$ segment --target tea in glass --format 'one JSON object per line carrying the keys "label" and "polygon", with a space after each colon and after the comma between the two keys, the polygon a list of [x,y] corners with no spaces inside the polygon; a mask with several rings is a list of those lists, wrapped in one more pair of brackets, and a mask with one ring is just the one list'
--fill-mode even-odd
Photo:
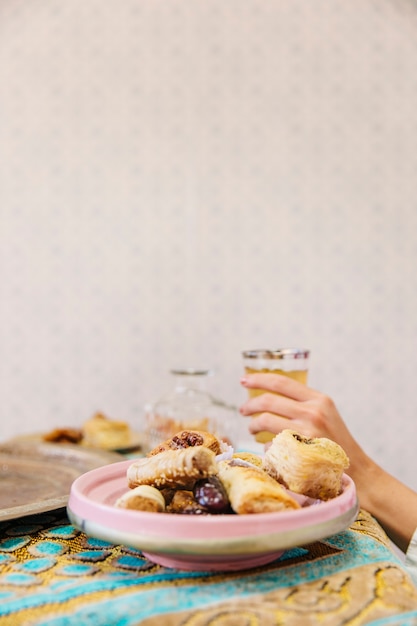
{"label": "tea in glass", "polygon": [[[243,352],[245,371],[247,374],[263,372],[284,375],[305,384],[307,384],[309,354],[309,350],[290,348],[270,350],[248,350]],[[261,431],[255,435],[256,442],[265,443],[272,440],[275,435],[267,431]],[[266,392],[264,389],[248,389],[249,397],[254,397]]]}

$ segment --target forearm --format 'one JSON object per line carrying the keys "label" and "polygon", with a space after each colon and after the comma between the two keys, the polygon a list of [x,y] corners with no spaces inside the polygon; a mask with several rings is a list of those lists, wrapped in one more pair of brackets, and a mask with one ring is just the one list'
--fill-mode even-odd
{"label": "forearm", "polygon": [[356,484],[360,505],[377,519],[389,537],[402,551],[406,551],[412,536],[417,526],[417,494],[412,490],[384,470],[371,459],[364,454],[360,466],[356,464],[354,459],[348,472]]}

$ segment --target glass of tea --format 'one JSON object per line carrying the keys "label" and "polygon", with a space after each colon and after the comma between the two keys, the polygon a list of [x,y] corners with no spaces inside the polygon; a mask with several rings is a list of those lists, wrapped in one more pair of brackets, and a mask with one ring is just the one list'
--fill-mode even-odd
{"label": "glass of tea", "polygon": [[[242,353],[244,361],[245,372],[249,374],[261,372],[278,374],[287,376],[304,384],[307,384],[308,368],[310,351],[305,349],[291,348],[282,348],[284,349],[268,350],[264,349],[246,350]],[[267,431],[261,431],[255,435],[255,439],[262,444],[272,440],[275,435]],[[249,397],[253,397],[265,393],[265,389],[248,389]]]}

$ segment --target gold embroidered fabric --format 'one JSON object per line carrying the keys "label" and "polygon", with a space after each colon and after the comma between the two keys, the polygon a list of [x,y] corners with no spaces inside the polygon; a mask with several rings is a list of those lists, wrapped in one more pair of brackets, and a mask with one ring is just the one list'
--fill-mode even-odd
{"label": "gold embroidered fabric", "polygon": [[350,529],[322,541],[288,550],[276,562],[255,569],[232,573],[212,572],[188,572],[164,568],[147,561],[139,551],[90,538],[74,528],[69,522],[65,510],[0,523],[0,626],[109,626],[113,625],[134,626],[232,626],[361,626],[367,624],[378,626],[417,626],[417,591],[399,558],[393,553],[385,533],[369,514],[362,510]]}

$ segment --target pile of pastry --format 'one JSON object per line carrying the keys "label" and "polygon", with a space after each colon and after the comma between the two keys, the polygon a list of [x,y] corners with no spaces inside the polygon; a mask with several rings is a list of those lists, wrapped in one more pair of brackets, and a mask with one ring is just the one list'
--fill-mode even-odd
{"label": "pile of pastry", "polygon": [[70,443],[84,445],[90,447],[111,450],[123,449],[131,444],[133,434],[129,425],[126,421],[115,420],[108,417],[101,412],[97,412],[79,428],[68,427],[60,428],[56,428],[42,436],[43,440],[52,443]]}
{"label": "pile of pastry", "polygon": [[274,438],[271,445],[263,457],[250,453],[236,453],[212,434],[206,432],[184,430],[150,451],[146,457],[133,461],[127,469],[128,490],[114,503],[117,507],[134,510],[198,515],[267,513],[299,508],[307,503],[329,500],[341,494],[343,474],[349,464],[348,457],[339,445],[327,438],[307,438],[291,430],[284,430]]}

